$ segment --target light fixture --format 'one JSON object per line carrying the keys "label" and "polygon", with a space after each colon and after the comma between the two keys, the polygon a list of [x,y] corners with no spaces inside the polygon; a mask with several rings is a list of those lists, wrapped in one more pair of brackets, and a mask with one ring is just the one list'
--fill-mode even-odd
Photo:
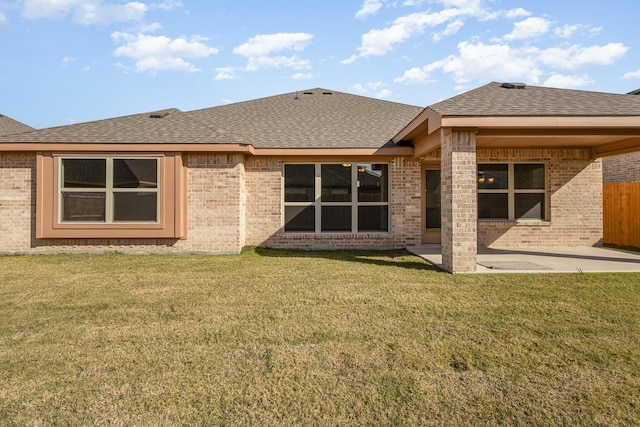
{"label": "light fixture", "polygon": [[349,163],[343,163],[342,166],[346,168],[351,167],[351,164]]}
{"label": "light fixture", "polygon": [[488,183],[491,184],[495,183],[494,182],[494,177],[489,177],[488,179]]}

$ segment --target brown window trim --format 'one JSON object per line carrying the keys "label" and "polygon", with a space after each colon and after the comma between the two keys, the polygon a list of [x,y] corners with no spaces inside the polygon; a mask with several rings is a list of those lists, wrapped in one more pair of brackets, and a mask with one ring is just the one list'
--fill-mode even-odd
{"label": "brown window trim", "polygon": [[[166,152],[162,153],[145,152],[141,153],[97,153],[85,152],[63,153],[48,152],[37,154],[36,203],[36,237],[41,239],[52,238],[74,239],[79,238],[92,239],[157,238],[186,238],[186,169],[183,165],[181,153]],[[95,157],[100,158],[117,156],[136,157],[156,157],[160,159],[160,171],[159,194],[160,198],[159,219],[157,223],[80,224],[76,223],[61,223],[58,217],[59,157],[77,157],[85,158]]]}

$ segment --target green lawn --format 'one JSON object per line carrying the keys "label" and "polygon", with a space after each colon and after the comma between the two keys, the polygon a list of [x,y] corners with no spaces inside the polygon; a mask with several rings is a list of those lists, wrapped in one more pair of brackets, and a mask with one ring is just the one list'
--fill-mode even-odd
{"label": "green lawn", "polygon": [[107,425],[138,426],[181,425],[576,425],[640,425],[640,274],[448,275],[403,252],[294,252],[255,249],[236,256],[190,256],[68,255],[0,257],[0,426]]}

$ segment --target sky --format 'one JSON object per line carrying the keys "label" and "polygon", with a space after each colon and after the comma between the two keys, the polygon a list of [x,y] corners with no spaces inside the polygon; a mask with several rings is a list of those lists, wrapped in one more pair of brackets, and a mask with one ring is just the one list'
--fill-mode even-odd
{"label": "sky", "polygon": [[640,87],[640,41],[637,18],[640,7],[638,0],[287,0],[137,0],[0,0],[0,113],[37,128],[49,127],[152,111],[174,107],[186,111],[318,87],[423,107],[493,81],[618,93],[627,93]]}

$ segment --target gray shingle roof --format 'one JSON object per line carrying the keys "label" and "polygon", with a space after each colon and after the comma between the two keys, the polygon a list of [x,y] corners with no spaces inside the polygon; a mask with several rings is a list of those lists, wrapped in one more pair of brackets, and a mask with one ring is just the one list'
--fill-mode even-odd
{"label": "gray shingle roof", "polygon": [[0,114],[0,135],[7,135],[25,132],[30,131],[35,129],[29,126],[11,118]]}
{"label": "gray shingle roof", "polygon": [[0,142],[53,143],[197,143],[236,143],[237,139],[191,118],[183,112],[177,109],[169,109],[158,112],[137,114],[128,116],[49,128],[8,136],[0,136]]}
{"label": "gray shingle roof", "polygon": [[147,113],[44,129],[8,137],[0,135],[0,143],[16,142],[57,143],[198,143],[206,144],[225,143],[250,144],[257,148],[378,148],[389,142],[391,138],[421,111],[421,107],[412,106],[317,88],[189,112],[183,112],[177,109],[165,110],[169,114],[162,118],[150,118],[151,113]]}
{"label": "gray shingle roof", "polygon": [[258,148],[378,148],[385,145],[397,132],[422,111],[421,107],[407,105],[318,88],[309,90],[289,93],[270,97],[189,112],[189,116],[214,127],[219,126],[236,135],[245,143],[249,143]]}
{"label": "gray shingle roof", "polygon": [[501,83],[494,82],[435,104],[429,107],[444,116],[640,116],[640,96],[585,91],[531,86],[527,86],[523,89],[509,89],[501,87]]}

